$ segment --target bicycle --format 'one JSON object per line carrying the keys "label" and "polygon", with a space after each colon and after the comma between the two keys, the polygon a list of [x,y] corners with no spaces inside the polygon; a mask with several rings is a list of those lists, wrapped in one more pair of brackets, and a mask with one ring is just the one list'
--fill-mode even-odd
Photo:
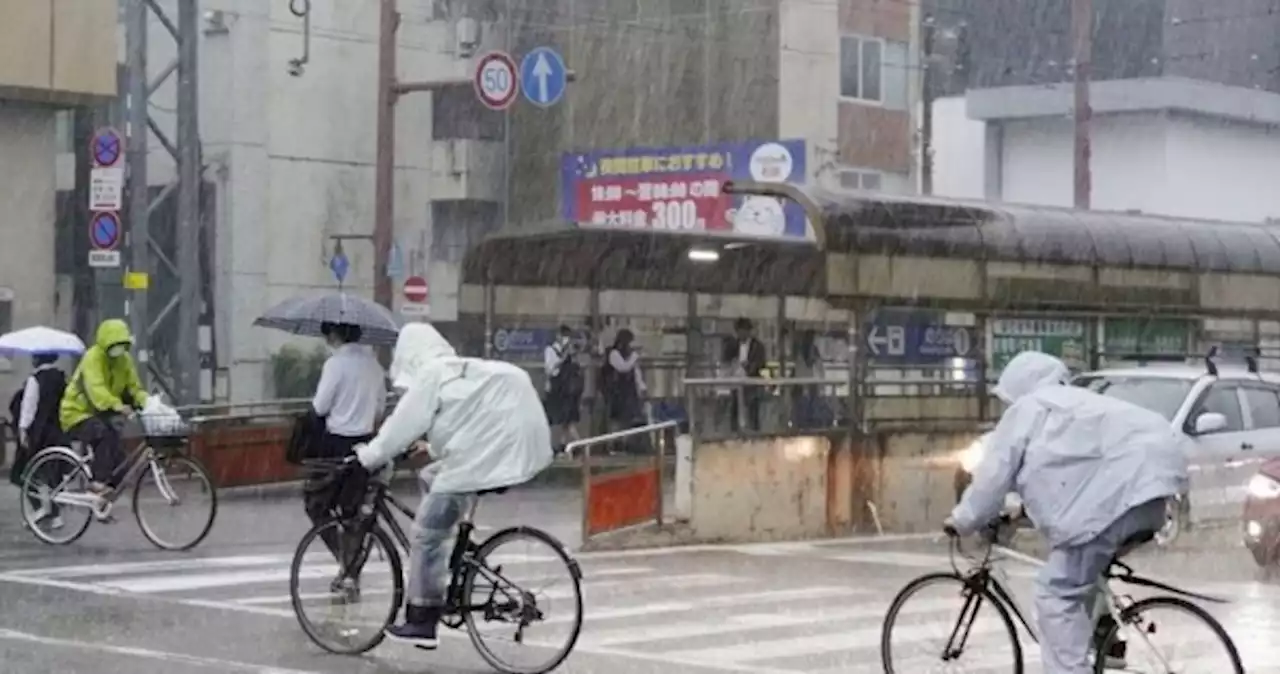
{"label": "bicycle", "polygon": [[[480,497],[507,492],[507,487],[478,493],[459,524],[448,566],[450,575],[441,625],[455,630],[465,626],[473,646],[490,666],[504,674],[543,674],[559,666],[570,654],[579,636],[583,622],[582,573],[578,563],[553,536],[534,527],[518,526],[502,529],[480,543],[473,541],[474,517]],[[404,601],[405,581],[401,550],[410,550],[410,543],[393,510],[413,519],[416,512],[395,498],[384,481],[372,478],[364,488],[358,511],[346,514],[336,507],[331,518],[312,527],[300,541],[290,569],[290,595],[295,614],[305,634],[322,649],[336,654],[357,655],[371,650],[385,639],[384,629],[393,624]],[[501,659],[481,634],[480,627],[489,622],[515,626],[514,642],[524,646],[524,631],[534,624],[548,624],[544,610],[551,599],[541,597],[508,579],[494,552],[503,545],[523,538],[550,549],[547,559],[567,569],[571,587],[567,597],[574,613],[570,619],[551,621],[568,627],[566,637],[548,660],[530,667],[518,667]],[[373,593],[390,595],[387,610],[375,621],[355,621],[378,629],[371,637],[355,638],[355,629],[338,630],[338,640],[330,640],[307,614],[306,599],[315,597],[302,592],[304,580],[326,577],[328,569],[308,570],[306,563],[309,545],[328,534],[338,543],[338,554],[325,550],[319,555],[337,563],[329,591],[330,607],[346,607]],[[359,578],[368,572],[371,558],[383,559],[391,577],[390,587],[372,591],[358,588]],[[314,474],[332,476],[336,483],[350,474],[351,461],[304,460],[303,465]],[[484,601],[474,602],[478,593]]]}
{"label": "bicycle", "polygon": [[[23,472],[21,506],[25,526],[42,542],[53,545],[67,545],[78,539],[86,532],[93,520],[110,521],[115,504],[126,493],[124,486],[132,484],[131,508],[140,529],[149,542],[162,550],[187,551],[202,542],[211,530],[217,513],[217,494],[212,480],[201,463],[186,453],[189,445],[186,423],[158,425],[139,418],[144,428],[140,443],[116,471],[123,472],[120,487],[106,494],[93,494],[88,487],[94,480],[91,467],[94,456],[94,449],[76,441],[70,447],[48,447],[34,455]],[[175,487],[183,476],[196,484],[198,495],[207,496],[209,503],[207,516],[184,507],[182,517],[195,519],[196,527],[183,526],[194,533],[193,537],[175,540],[162,535],[150,516],[144,515],[144,506],[158,501],[169,508],[175,508],[196,500],[178,493]],[[68,526],[63,516],[67,511],[85,513],[84,521]],[[152,487],[160,498],[151,498]]]}
{"label": "bicycle", "polygon": [[[894,665],[893,632],[908,600],[931,585],[957,585],[962,603],[960,612],[941,653],[927,657],[935,663],[958,662],[965,653],[969,638],[977,633],[1005,631],[1009,638],[1008,660],[1014,674],[1024,672],[1023,652],[1014,618],[1037,645],[1041,643],[1040,635],[1024,607],[1009,588],[1007,578],[994,562],[1006,557],[1041,567],[1044,562],[1000,544],[1004,528],[1015,523],[1004,515],[982,530],[981,537],[988,547],[981,558],[966,554],[958,537],[951,537],[950,548],[953,571],[926,574],[908,583],[891,602],[882,628],[881,659],[886,674],[917,674],[924,669],[922,664]],[[1187,614],[1210,631],[1225,651],[1231,668],[1211,668],[1217,674],[1243,674],[1244,670],[1236,646],[1218,620],[1192,600],[1225,605],[1227,600],[1184,590],[1136,574],[1120,557],[1155,538],[1155,532],[1143,532],[1125,541],[1097,583],[1102,595],[1094,615],[1095,626],[1109,614],[1111,623],[1101,635],[1094,630],[1095,672],[1111,671],[1107,658],[1097,654],[1110,654],[1114,645],[1126,643],[1121,639],[1121,629],[1128,628],[1157,656],[1164,674],[1173,674],[1169,662],[1152,645],[1148,635],[1157,633],[1157,623],[1148,615],[1165,608]],[[1110,587],[1113,581],[1157,590],[1164,593],[1137,599],[1114,592]],[[974,629],[983,603],[993,605],[998,623]],[[981,664],[994,670],[1004,667],[1006,656],[984,657]],[[976,567],[962,573],[955,559],[957,554],[976,563]],[[904,657],[921,656],[925,650],[917,643],[914,648],[904,648]],[[1003,557],[992,556],[998,550]]]}

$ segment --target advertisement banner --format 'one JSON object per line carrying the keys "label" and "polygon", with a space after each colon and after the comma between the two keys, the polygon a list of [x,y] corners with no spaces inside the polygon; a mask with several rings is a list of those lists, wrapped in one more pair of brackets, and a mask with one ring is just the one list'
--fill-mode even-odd
{"label": "advertisement banner", "polygon": [[803,184],[807,170],[804,140],[785,140],[661,148],[635,148],[564,154],[562,158],[562,216],[583,228],[602,228],[691,233],[717,233],[742,237],[800,240],[812,236],[801,206],[769,197],[743,197],[724,194],[720,188],[728,180],[749,180]]}
{"label": "advertisement banner", "polygon": [[1179,319],[1151,318],[1109,318],[1104,321],[1103,334],[1104,353],[1111,359],[1132,359],[1141,356],[1168,356],[1180,361],[1189,353],[1195,328],[1194,321]]}

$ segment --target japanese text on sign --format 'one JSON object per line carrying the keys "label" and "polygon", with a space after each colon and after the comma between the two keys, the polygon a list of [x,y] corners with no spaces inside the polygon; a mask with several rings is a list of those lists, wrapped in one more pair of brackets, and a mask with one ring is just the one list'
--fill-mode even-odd
{"label": "japanese text on sign", "polygon": [[999,371],[1015,356],[1024,351],[1036,351],[1059,357],[1070,367],[1078,369],[1087,366],[1086,325],[1084,321],[1069,319],[1013,318],[992,320],[992,366]]}
{"label": "japanese text on sign", "polygon": [[[617,227],[649,228],[676,231],[705,229],[707,220],[712,214],[699,206],[701,200],[708,198],[719,200],[720,181],[713,179],[705,180],[658,182],[640,182],[632,190],[619,185],[595,185],[591,187],[592,224]],[[602,209],[595,204],[616,204],[618,208],[606,206]],[[638,201],[642,206],[636,207]]]}
{"label": "japanese text on sign", "polygon": [[712,171],[721,171],[729,165],[729,154],[720,152],[700,152],[696,153],[674,154],[668,156],[648,155],[603,158],[587,169],[583,177],[590,179],[602,176],[621,176],[671,172]]}

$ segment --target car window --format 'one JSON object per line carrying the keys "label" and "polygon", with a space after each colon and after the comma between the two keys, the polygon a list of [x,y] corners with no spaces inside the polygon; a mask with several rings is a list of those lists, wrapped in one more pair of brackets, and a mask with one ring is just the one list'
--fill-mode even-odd
{"label": "car window", "polygon": [[1073,384],[1101,394],[1135,404],[1157,413],[1172,421],[1184,403],[1192,388],[1193,382],[1188,380],[1163,377],[1137,376],[1116,376],[1082,375],[1074,380]]}
{"label": "car window", "polygon": [[1236,385],[1230,384],[1216,383],[1210,387],[1207,393],[1202,399],[1195,412],[1190,418],[1191,423],[1201,415],[1207,413],[1220,413],[1226,418],[1227,424],[1220,432],[1243,431],[1243,419]]}
{"label": "car window", "polygon": [[1259,386],[1246,386],[1244,390],[1246,403],[1250,409],[1253,428],[1271,428],[1280,427],[1280,397],[1276,389]]}

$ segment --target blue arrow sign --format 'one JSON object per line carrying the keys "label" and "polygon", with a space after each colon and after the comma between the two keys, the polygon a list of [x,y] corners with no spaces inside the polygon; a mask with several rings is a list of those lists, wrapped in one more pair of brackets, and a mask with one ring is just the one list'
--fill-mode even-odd
{"label": "blue arrow sign", "polygon": [[525,98],[538,107],[550,107],[559,102],[564,95],[567,83],[567,69],[561,56],[551,47],[538,47],[526,54],[521,63],[521,85]]}
{"label": "blue arrow sign", "polygon": [[346,255],[340,252],[336,254],[331,258],[329,266],[339,284],[343,282],[349,270],[349,261]]}

